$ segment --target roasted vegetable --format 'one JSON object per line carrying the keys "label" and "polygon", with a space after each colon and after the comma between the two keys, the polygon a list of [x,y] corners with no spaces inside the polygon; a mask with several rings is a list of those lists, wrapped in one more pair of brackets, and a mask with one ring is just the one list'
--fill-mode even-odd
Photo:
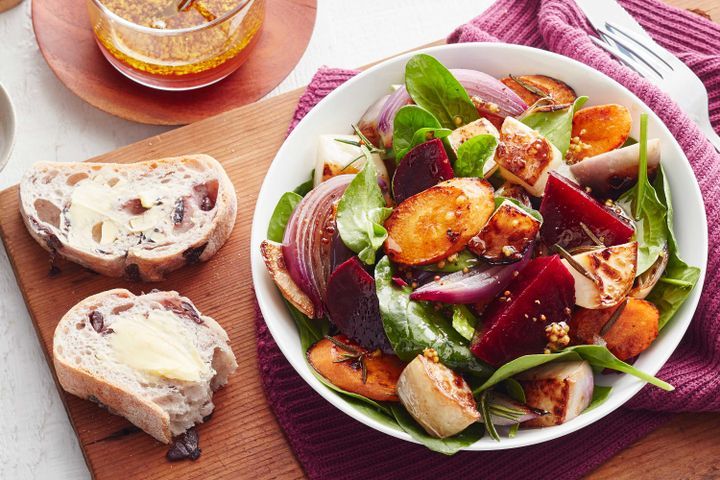
{"label": "roasted vegetable", "polygon": [[426,265],[434,263],[464,249],[470,239],[479,232],[494,210],[493,189],[488,182],[475,178],[456,178],[441,183],[409,198],[396,207],[384,224],[389,234],[385,244],[385,251],[393,262],[408,265]]}
{"label": "roasted vegetable", "polygon": [[602,247],[574,255],[563,260],[563,262],[573,276],[575,283],[575,301],[578,306],[590,309],[599,309],[615,306],[627,296],[632,287],[637,269],[638,243],[634,241],[625,244],[608,247]]}
{"label": "roasted vegetable", "polygon": [[564,166],[564,161],[559,150],[537,132],[519,121],[511,117],[507,117],[502,125],[499,144],[496,151],[495,161],[499,165],[502,176],[506,179],[522,186],[531,194],[538,197],[543,195],[549,172]]}
{"label": "roasted vegetable", "polygon": [[649,295],[664,273],[670,258],[667,245],[663,249],[658,258],[652,266],[636,278],[632,289],[629,294],[629,296],[640,299],[644,299]]}
{"label": "roasted vegetable", "polygon": [[628,138],[632,125],[632,119],[629,111],[625,106],[614,104],[587,107],[580,110],[574,114],[571,138],[571,145],[567,156],[574,161],[577,161],[613,150],[622,146]]}
{"label": "roasted vegetable", "polygon": [[524,206],[528,207],[532,207],[529,194],[522,186],[506,181],[495,192],[496,196],[514,199]]}
{"label": "roasted vegetable", "polygon": [[[332,177],[343,174],[354,174],[360,171],[365,164],[366,159],[362,152],[360,147],[339,141],[357,142],[361,139],[357,135],[321,134],[319,140],[314,175],[314,186]],[[389,178],[387,170],[379,154],[373,153],[371,157],[379,177],[389,186]]]}
{"label": "roasted vegetable", "polygon": [[649,347],[658,335],[659,311],[656,306],[647,301],[633,298],[628,298],[626,302],[614,307],[599,310],[577,309],[570,322],[570,334],[573,344],[595,344],[604,342],[610,352],[623,361],[630,359],[638,355]]}
{"label": "roasted vegetable", "polygon": [[496,210],[479,233],[471,239],[468,245],[468,249],[477,255],[486,259],[489,263],[496,264],[512,263],[521,259],[525,251],[535,239],[540,229],[540,222],[535,218],[509,200],[505,200]]}
{"label": "roasted vegetable", "polygon": [[435,185],[444,180],[450,179],[455,176],[441,139],[434,139],[413,147],[403,158],[394,173],[392,185],[394,200],[398,203]]}
{"label": "roasted vegetable", "polygon": [[[616,197],[636,183],[638,179],[639,149],[639,143],[587,158],[570,166],[570,171],[581,185],[591,188],[592,194],[600,198]],[[656,139],[650,139],[647,146],[647,160],[648,176],[653,177],[660,162],[660,141]]]}
{"label": "roasted vegetable", "polygon": [[365,271],[359,259],[353,256],[335,269],[328,280],[327,295],[328,300],[326,308],[331,321],[337,326],[340,331],[367,348],[372,349],[380,348],[384,353],[394,353],[385,333],[380,315],[378,300],[375,290],[375,282],[373,277]]}
{"label": "roasted vegetable", "polygon": [[585,361],[573,361],[569,362],[551,362],[519,374],[516,378],[522,385],[526,398],[527,405],[550,413],[528,421],[524,425],[532,427],[543,427],[562,424],[576,417],[588,407],[593,396],[594,382],[592,369],[589,363]]}
{"label": "roasted vegetable", "polygon": [[574,303],[573,277],[567,270],[558,256],[536,257],[508,286],[505,292],[488,305],[483,314],[470,346],[472,353],[480,359],[494,366],[498,366],[523,355],[543,352],[548,342],[546,326],[568,320]]}
{"label": "roasted vegetable", "polygon": [[573,102],[577,98],[573,89],[563,82],[554,78],[542,75],[522,75],[520,76],[507,77],[500,79],[504,84],[520,96],[528,105],[532,105],[542,97],[549,97],[556,104],[568,104]]}
{"label": "roasted vegetable", "polygon": [[543,224],[541,228],[541,236],[548,246],[558,244],[566,248],[572,248],[582,245],[594,244],[583,225],[606,245],[616,245],[628,242],[634,233],[634,229],[629,222],[607,208],[589,195],[573,182],[556,173],[552,173],[548,180],[543,200],[540,207],[540,212],[543,218]]}
{"label": "roasted vegetable", "polygon": [[380,350],[369,351],[343,335],[323,338],[309,348],[306,355],[309,363],[316,371],[334,385],[346,391],[358,394],[376,401],[398,401],[397,390],[397,383],[405,364],[394,355],[383,354]]}
{"label": "roasted vegetable", "polygon": [[410,414],[430,435],[440,438],[445,438],[459,433],[480,418],[472,391],[461,376],[437,361],[437,357],[432,358],[432,351],[428,356],[419,355],[407,365],[400,376],[397,386],[398,394],[401,402]]}
{"label": "roasted vegetable", "polygon": [[299,287],[293,280],[288,272],[283,255],[282,245],[276,242],[265,240],[261,243],[261,254],[270,275],[283,296],[283,297],[301,312],[310,318],[314,318],[314,307],[310,298]]}

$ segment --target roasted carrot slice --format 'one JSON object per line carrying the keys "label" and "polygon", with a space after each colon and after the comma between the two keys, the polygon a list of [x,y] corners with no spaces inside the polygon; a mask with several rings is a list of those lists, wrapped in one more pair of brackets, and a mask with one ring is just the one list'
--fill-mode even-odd
{"label": "roasted carrot slice", "polygon": [[628,109],[621,105],[611,104],[583,108],[574,114],[571,138],[571,144],[568,154],[572,160],[577,161],[616,149],[622,146],[628,138],[632,124],[632,120]]}
{"label": "roasted carrot slice", "polygon": [[[578,308],[571,319],[570,326],[570,335],[574,344],[593,344],[601,337],[605,340],[608,349],[621,360],[625,360],[635,357],[650,346],[658,334],[659,311],[655,305],[648,301],[628,297],[627,304],[621,303],[620,306],[597,310]],[[624,308],[618,315],[616,319],[612,319],[618,308]],[[610,320],[614,320],[612,324],[608,325]],[[606,324],[610,328],[605,328]]]}
{"label": "roasted carrot slice", "polygon": [[513,78],[507,77],[500,79],[504,84],[522,98],[529,107],[541,97],[537,92],[542,92],[546,96],[550,97],[558,104],[565,104],[574,102],[576,95],[574,90],[569,86],[560,80],[550,77],[542,75],[521,75]]}
{"label": "roasted carrot slice", "polygon": [[317,372],[334,385],[346,391],[358,394],[377,401],[399,401],[397,394],[397,382],[405,366],[404,362],[394,355],[383,354],[380,350],[370,351],[364,348],[343,335],[323,338],[309,348],[306,355],[310,364]]}

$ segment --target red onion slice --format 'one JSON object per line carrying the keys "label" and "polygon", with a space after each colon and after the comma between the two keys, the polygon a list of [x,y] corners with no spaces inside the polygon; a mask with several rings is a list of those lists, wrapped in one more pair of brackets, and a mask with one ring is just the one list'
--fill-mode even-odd
{"label": "red onion slice", "polygon": [[313,303],[316,318],[322,317],[324,310],[323,306],[327,289],[327,281],[330,273],[332,248],[335,231],[335,207],[354,175],[338,175],[320,184],[305,196],[295,209],[288,222],[283,240],[283,256],[289,273],[292,279],[310,298]]}
{"label": "red onion slice", "polygon": [[488,302],[496,297],[513,280],[515,273],[521,271],[529,262],[532,256],[533,244],[527,250],[522,259],[515,263],[508,265],[475,268],[466,273],[462,271],[456,272],[424,285],[413,291],[409,297],[413,300],[432,301],[453,304],[470,304],[482,302]]}
{"label": "red onion slice", "polygon": [[393,132],[393,123],[395,115],[400,108],[413,102],[404,85],[400,85],[397,90],[390,95],[378,113],[377,124],[377,131],[383,145],[387,149],[392,148]]}

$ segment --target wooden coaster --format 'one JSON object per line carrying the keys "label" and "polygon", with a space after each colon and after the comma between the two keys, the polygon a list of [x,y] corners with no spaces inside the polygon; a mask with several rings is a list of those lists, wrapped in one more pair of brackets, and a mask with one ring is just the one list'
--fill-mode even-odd
{"label": "wooden coaster", "polygon": [[147,124],[168,125],[188,124],[258,100],[279,84],[295,66],[304,52],[312,33],[316,14],[316,0],[267,0],[265,23],[258,42],[247,61],[233,74],[216,84],[196,90],[177,92],[161,91],[142,86],[126,78],[112,67],[100,52],[90,26],[85,0],[32,0],[32,22],[39,47],[48,64],[63,84],[85,101],[102,110],[126,119]]}

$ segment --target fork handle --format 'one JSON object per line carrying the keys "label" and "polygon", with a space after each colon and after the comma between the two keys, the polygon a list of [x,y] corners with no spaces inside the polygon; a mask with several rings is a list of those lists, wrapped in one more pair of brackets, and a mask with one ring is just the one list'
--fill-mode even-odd
{"label": "fork handle", "polygon": [[715,131],[711,124],[709,122],[701,122],[697,124],[700,129],[704,134],[709,142],[713,145],[716,151],[720,152],[720,137]]}

